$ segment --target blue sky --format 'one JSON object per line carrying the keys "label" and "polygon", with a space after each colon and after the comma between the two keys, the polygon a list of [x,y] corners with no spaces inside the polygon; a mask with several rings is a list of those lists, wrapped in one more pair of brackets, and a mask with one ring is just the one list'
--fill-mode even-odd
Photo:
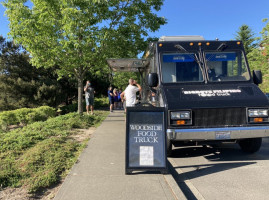
{"label": "blue sky", "polygon": [[[221,40],[227,40],[234,39],[236,32],[242,24],[247,24],[255,32],[257,37],[261,35],[259,33],[266,24],[261,20],[269,17],[269,0],[221,0],[166,0],[160,12],[158,12],[159,16],[163,16],[167,19],[168,23],[160,28],[158,31],[149,35],[159,37],[165,35],[202,35],[205,39],[212,40],[218,38]],[[4,14],[4,9],[2,5],[0,5],[0,34],[7,38],[8,28],[8,21]],[[4,0],[0,0],[1,3]]]}

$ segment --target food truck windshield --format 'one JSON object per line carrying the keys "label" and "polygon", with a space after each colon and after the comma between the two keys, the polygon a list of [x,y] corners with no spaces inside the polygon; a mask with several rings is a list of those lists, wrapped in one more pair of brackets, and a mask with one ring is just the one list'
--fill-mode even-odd
{"label": "food truck windshield", "polygon": [[200,52],[176,53],[165,53],[165,52],[161,54],[161,60],[162,82],[165,83],[188,82],[203,82],[207,79],[207,82],[216,82],[239,81],[250,81],[250,75],[248,70],[243,52],[241,50],[231,51],[231,50],[226,52],[206,51]]}

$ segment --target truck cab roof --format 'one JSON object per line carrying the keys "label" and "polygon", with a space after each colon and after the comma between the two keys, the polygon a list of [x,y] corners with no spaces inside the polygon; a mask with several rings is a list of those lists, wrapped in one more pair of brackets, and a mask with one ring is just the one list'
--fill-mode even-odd
{"label": "truck cab roof", "polygon": [[203,36],[195,35],[191,36],[162,36],[159,38],[159,42],[164,41],[196,41],[205,40]]}

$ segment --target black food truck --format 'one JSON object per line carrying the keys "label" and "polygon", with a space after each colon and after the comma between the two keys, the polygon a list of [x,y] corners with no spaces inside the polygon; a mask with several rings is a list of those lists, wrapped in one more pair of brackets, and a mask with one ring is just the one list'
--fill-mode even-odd
{"label": "black food truck", "polygon": [[254,70],[251,74],[243,46],[242,41],[209,41],[200,36],[163,36],[156,42],[151,42],[147,51],[143,59],[108,59],[109,66],[115,71],[136,71],[140,72],[142,85],[141,103],[149,103],[157,107],[164,107],[166,116],[167,154],[172,154],[172,144],[182,145],[213,144],[219,142],[237,142],[244,152],[253,153],[260,149],[262,142],[262,137],[269,137],[269,102],[264,93],[260,90],[258,86],[262,81],[262,75],[260,70]]}

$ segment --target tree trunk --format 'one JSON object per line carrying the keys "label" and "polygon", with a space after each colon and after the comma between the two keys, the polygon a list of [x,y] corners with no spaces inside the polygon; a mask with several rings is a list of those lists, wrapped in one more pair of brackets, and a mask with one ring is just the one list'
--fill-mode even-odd
{"label": "tree trunk", "polygon": [[82,103],[83,95],[83,76],[79,76],[78,79],[78,113],[81,114],[83,113],[83,107]]}
{"label": "tree trunk", "polygon": [[76,70],[75,71],[78,83],[78,112],[79,114],[83,114],[83,106],[82,102],[83,98],[83,89],[84,91],[83,83],[84,77],[86,70],[83,70],[83,66],[81,66]]}

